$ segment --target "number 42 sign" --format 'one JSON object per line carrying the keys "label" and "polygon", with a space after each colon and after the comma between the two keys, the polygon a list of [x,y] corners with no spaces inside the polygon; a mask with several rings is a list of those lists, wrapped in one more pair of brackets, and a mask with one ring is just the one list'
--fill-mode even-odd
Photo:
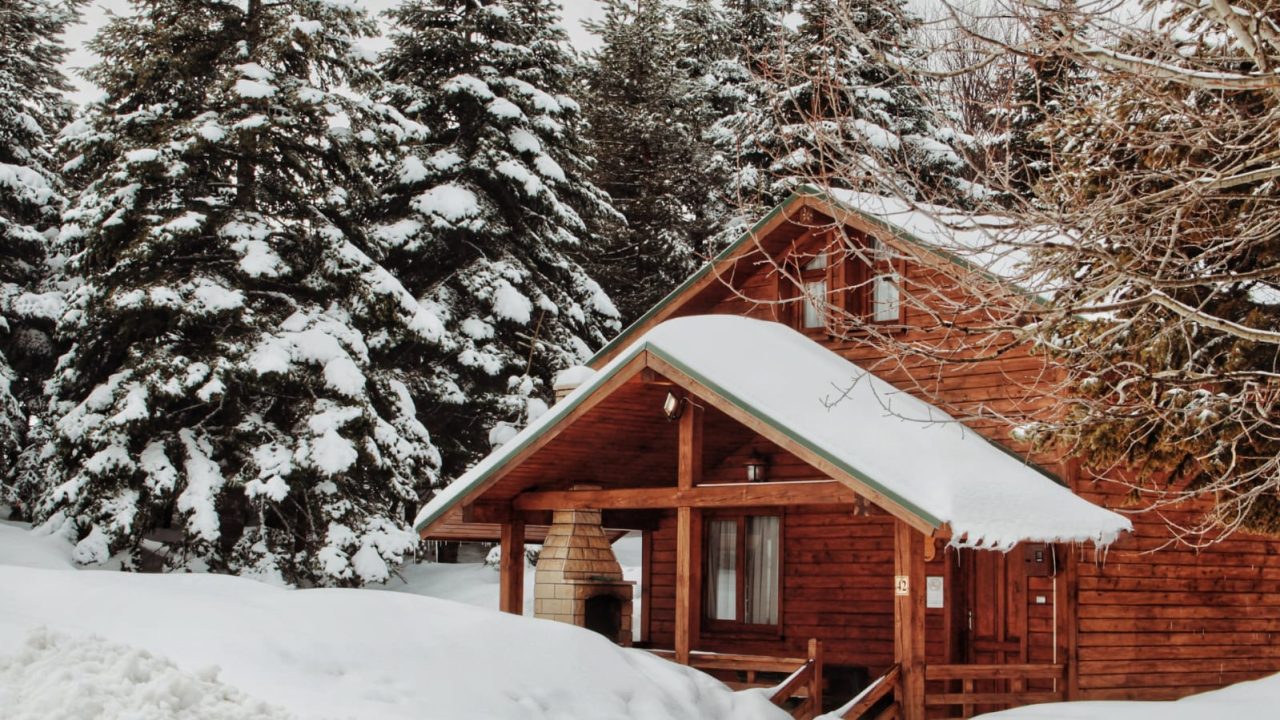
{"label": "number 42 sign", "polygon": [[897,575],[894,582],[895,596],[905,596],[909,595],[909,576]]}

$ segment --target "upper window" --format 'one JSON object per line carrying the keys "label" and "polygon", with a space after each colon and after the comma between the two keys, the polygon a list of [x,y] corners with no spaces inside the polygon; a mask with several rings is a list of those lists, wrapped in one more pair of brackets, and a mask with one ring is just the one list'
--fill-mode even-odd
{"label": "upper window", "polygon": [[754,515],[746,516],[708,518],[705,523],[704,614],[708,620],[754,626],[777,626],[779,622],[781,561],[780,546],[781,519],[777,516]]}
{"label": "upper window", "polygon": [[828,279],[828,255],[825,250],[813,256],[801,269],[802,303],[801,326],[806,329],[826,328],[829,284]]}
{"label": "upper window", "polygon": [[782,312],[793,326],[806,331],[831,330],[849,322],[896,324],[901,322],[902,304],[900,263],[890,247],[876,238],[863,238],[830,231],[813,238],[808,245],[800,244],[787,261],[785,275],[788,280],[781,288]]}
{"label": "upper window", "polygon": [[888,247],[878,239],[872,239],[872,266],[874,270],[871,292],[871,321],[876,322],[899,322],[901,314],[900,278]]}

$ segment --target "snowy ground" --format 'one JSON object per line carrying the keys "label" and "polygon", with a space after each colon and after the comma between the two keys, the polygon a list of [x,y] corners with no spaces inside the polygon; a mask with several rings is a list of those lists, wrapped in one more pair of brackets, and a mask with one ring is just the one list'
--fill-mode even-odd
{"label": "snowy ground", "polygon": [[[0,522],[0,716],[6,720],[48,719],[143,720],[178,717],[193,720],[301,718],[540,718],[605,720],[612,718],[730,718],[785,719],[759,692],[734,693],[713,679],[636,650],[617,648],[599,635],[559,623],[517,618],[451,601],[404,592],[353,590],[286,590],[243,579],[210,575],[144,575],[73,569],[68,543],[32,535],[20,526]],[[496,573],[483,567],[452,569],[453,596],[479,603],[490,584],[496,597]]]}
{"label": "snowy ground", "polygon": [[1280,674],[1256,681],[1240,683],[1220,690],[1193,696],[1174,702],[1086,702],[1042,704],[979,716],[983,720],[1256,720],[1280,717]]}

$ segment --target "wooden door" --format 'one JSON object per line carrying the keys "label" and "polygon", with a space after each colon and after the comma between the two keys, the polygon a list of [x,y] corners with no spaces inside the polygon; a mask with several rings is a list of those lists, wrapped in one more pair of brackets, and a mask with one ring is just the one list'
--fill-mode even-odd
{"label": "wooden door", "polygon": [[1026,582],[1024,569],[1017,553],[1004,553],[992,551],[967,551],[969,556],[968,641],[964,661],[971,664],[1013,664],[1026,662]]}
{"label": "wooden door", "polygon": [[[1027,616],[1025,571],[1018,552],[967,551],[968,585],[968,631],[963,656],[967,664],[997,665],[1026,663],[1027,653]],[[980,693],[1000,693],[1026,690],[1021,680],[992,680],[975,682],[964,690]],[[1007,709],[1004,705],[965,706],[966,716]]]}

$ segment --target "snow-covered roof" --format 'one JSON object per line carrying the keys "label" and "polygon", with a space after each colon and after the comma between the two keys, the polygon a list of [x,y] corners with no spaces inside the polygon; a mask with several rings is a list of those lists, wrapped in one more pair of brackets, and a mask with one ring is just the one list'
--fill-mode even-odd
{"label": "snow-covered roof", "polygon": [[671,319],[651,329],[565,399],[452,484],[423,508],[414,524],[422,530],[487,481],[540,436],[564,420],[581,400],[595,392],[641,353],[650,352],[680,370],[713,395],[760,420],[769,432],[787,436],[811,455],[844,472],[838,478],[857,490],[873,489],[933,528],[949,527],[954,545],[1006,549],[1021,541],[1110,543],[1132,526],[1126,518],[1089,503],[1049,477],[974,432],[938,408],[897,389],[802,334],[782,324],[728,315],[709,315]]}
{"label": "snow-covered roof", "polygon": [[1046,279],[1031,274],[1028,246],[1066,237],[1061,230],[1053,228],[1028,228],[1015,224],[1012,219],[998,215],[973,213],[937,205],[908,201],[899,197],[837,189],[818,191],[836,202],[843,208],[879,222],[906,239],[942,254],[948,259],[1013,284],[1019,291],[1033,293],[1038,297],[1050,299],[1053,292]]}

